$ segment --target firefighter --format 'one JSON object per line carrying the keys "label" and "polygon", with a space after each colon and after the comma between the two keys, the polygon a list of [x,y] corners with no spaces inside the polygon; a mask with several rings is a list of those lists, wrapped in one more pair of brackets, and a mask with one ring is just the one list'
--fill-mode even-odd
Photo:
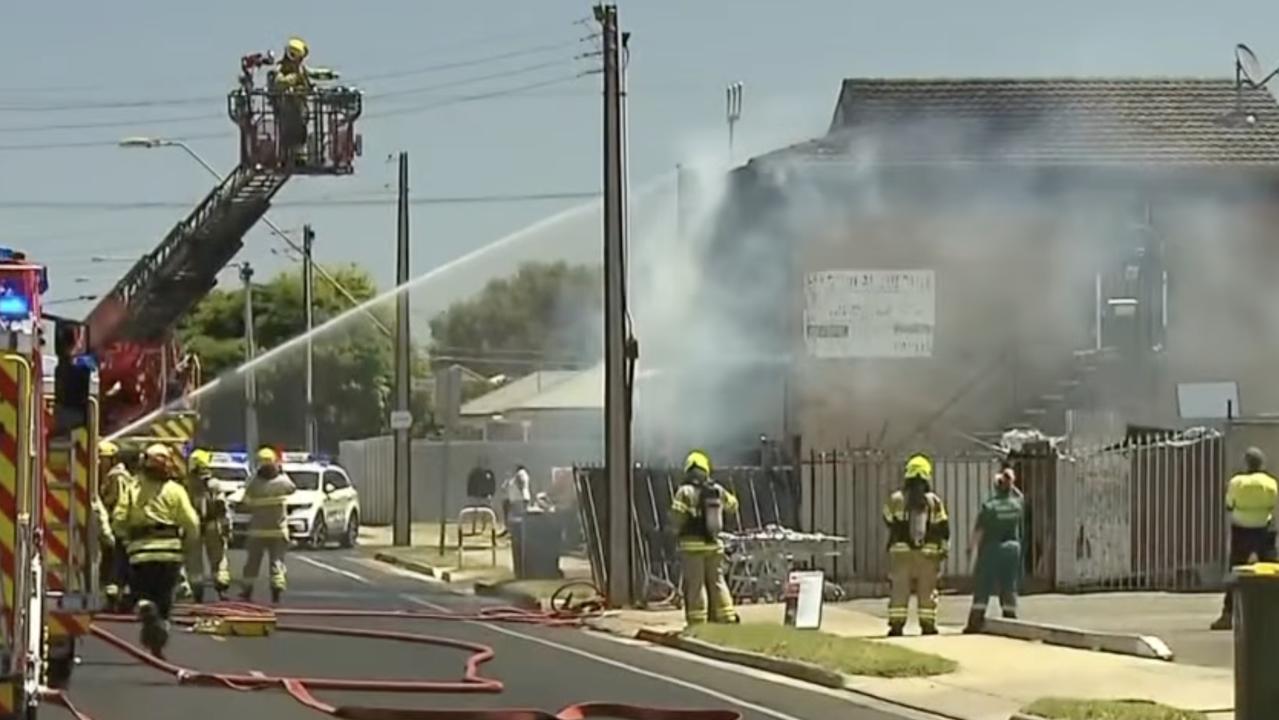
{"label": "firefighter", "polygon": [[890,574],[891,589],[888,610],[889,636],[901,636],[908,618],[909,601],[912,591],[917,596],[919,622],[922,635],[937,635],[937,587],[942,563],[948,554],[949,542],[949,523],[947,511],[941,498],[931,490],[933,470],[931,461],[921,453],[910,457],[905,465],[903,488],[892,493],[882,510],[889,533]]}
{"label": "firefighter", "polygon": [[1003,618],[1016,618],[1018,586],[1021,572],[1022,529],[1025,513],[1023,497],[1015,488],[1015,474],[1011,467],[1004,466],[996,477],[994,495],[982,504],[968,547],[970,556],[976,549],[975,589],[965,633],[976,633],[982,630],[990,596],[997,593]]}
{"label": "firefighter", "polygon": [[[230,525],[227,504],[213,485],[213,477],[209,467],[211,456],[206,450],[195,449],[189,455],[186,482],[187,491],[200,518],[200,534],[198,542],[188,544],[187,549],[186,569],[187,579],[191,583],[195,602],[203,603],[211,576],[212,584],[219,599],[225,601],[230,582],[227,554]],[[204,572],[207,560],[208,573]]]}
{"label": "firefighter", "polygon": [[276,452],[269,448],[263,448],[256,455],[257,471],[244,488],[243,505],[250,515],[246,544],[247,557],[242,579],[243,587],[240,597],[246,601],[251,600],[255,581],[265,552],[270,564],[270,586],[272,602],[277,604],[286,586],[285,558],[288,547],[287,502],[289,496],[297,490],[295,484],[282,472]]}
{"label": "firefighter", "polygon": [[724,514],[735,512],[738,502],[734,495],[711,478],[711,461],[706,453],[695,449],[685,458],[683,482],[674,494],[671,509],[672,526],[677,534],[682,570],[686,622],[690,625],[708,622],[725,623],[739,622],[731,594],[723,574],[724,547],[719,535],[723,528]]}
{"label": "firefighter", "polygon": [[199,519],[183,486],[174,480],[177,468],[172,450],[163,444],[152,444],[145,449],[139,477],[117,504],[113,518],[114,529],[118,535],[126,538],[132,590],[139,597],[138,614],[142,622],[141,641],[156,657],[163,658],[163,650],[168,640],[169,619],[176,587],[184,558],[183,541],[195,537],[199,530]]}
{"label": "firefighter", "polygon": [[107,607],[114,610],[122,610],[127,580],[128,562],[124,538],[112,532],[112,517],[120,501],[134,484],[134,480],[122,461],[120,449],[115,443],[104,440],[99,443],[98,482],[98,496],[95,509],[102,527],[99,538],[101,542],[102,552],[99,567],[99,575]]}
{"label": "firefighter", "polygon": [[[1230,544],[1229,558],[1231,567],[1243,565],[1253,562],[1276,562],[1276,532],[1273,522],[1273,513],[1279,494],[1279,485],[1274,477],[1265,471],[1265,455],[1259,448],[1250,447],[1244,453],[1245,472],[1231,477],[1225,499],[1226,509],[1231,513]],[[1228,588],[1224,598],[1222,614],[1210,627],[1214,630],[1228,630],[1233,628],[1233,588]]]}
{"label": "firefighter", "polygon": [[287,42],[277,70],[271,77],[270,89],[276,104],[279,120],[281,148],[286,152],[285,159],[296,164],[306,164],[308,135],[307,120],[307,98],[312,90],[312,82],[304,62],[309,54],[309,47],[305,41],[297,37],[291,37]]}

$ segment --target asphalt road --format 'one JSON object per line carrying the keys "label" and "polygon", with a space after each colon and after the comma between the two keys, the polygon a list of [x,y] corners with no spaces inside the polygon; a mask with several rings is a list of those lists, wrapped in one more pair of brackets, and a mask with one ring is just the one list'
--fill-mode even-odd
{"label": "asphalt road", "polygon": [[[501,680],[505,687],[500,694],[425,695],[317,692],[317,697],[332,704],[443,708],[518,707],[553,711],[583,701],[613,701],[669,707],[734,708],[747,720],[807,720],[811,719],[874,720],[924,717],[869,704],[863,699],[747,672],[587,631],[449,621],[381,619],[315,621],[348,627],[386,628],[464,640],[494,647],[497,657],[482,667],[484,676]],[[461,677],[465,651],[385,641],[280,632],[268,638],[221,638],[177,632],[167,652],[171,661],[196,669],[317,677],[455,680]],[[324,716],[302,706],[280,690],[251,692],[184,686],[95,639],[87,641],[67,695],[94,720],[224,720],[270,716],[274,720],[313,720]],[[324,551],[291,554],[285,606],[474,610],[486,601],[450,593],[435,582],[379,564],[356,551]],[[71,718],[63,709],[41,707],[40,720]],[[137,627],[122,625],[111,629],[134,640]]]}

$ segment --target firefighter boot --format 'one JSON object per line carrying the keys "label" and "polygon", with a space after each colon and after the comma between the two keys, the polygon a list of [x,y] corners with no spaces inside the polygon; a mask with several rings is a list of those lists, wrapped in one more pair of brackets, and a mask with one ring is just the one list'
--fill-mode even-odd
{"label": "firefighter boot", "polygon": [[142,645],[148,649],[154,657],[164,659],[163,651],[168,639],[167,623],[160,618],[158,608],[150,600],[144,600],[138,603],[138,616],[141,622],[140,640]]}
{"label": "firefighter boot", "polygon": [[939,633],[935,621],[930,620],[920,621],[921,635],[927,636],[936,635]]}
{"label": "firefighter boot", "polygon": [[889,625],[888,637],[901,637],[904,633],[904,623],[900,623],[894,622]]}
{"label": "firefighter boot", "polygon": [[217,583],[215,586],[215,592],[219,601],[225,601],[227,598],[229,589],[229,585],[225,583]]}
{"label": "firefighter boot", "polygon": [[193,602],[196,604],[204,604],[206,600],[206,586],[202,583],[200,583],[192,586],[193,597]]}
{"label": "firefighter boot", "polygon": [[985,615],[984,612],[977,610],[972,610],[969,614],[966,626],[963,631],[964,634],[976,634],[981,632],[984,626]]}
{"label": "firefighter boot", "polygon": [[1211,624],[1210,629],[1216,631],[1230,630],[1233,628],[1232,615],[1228,613],[1223,613],[1221,616]]}
{"label": "firefighter boot", "polygon": [[272,587],[270,593],[271,591],[271,604],[279,604],[280,602],[283,590],[280,588]]}

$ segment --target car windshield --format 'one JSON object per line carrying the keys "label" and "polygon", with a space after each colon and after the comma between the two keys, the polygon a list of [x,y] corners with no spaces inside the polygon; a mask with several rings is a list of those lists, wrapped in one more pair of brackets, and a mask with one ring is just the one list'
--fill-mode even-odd
{"label": "car windshield", "polygon": [[214,466],[209,468],[213,478],[226,481],[243,482],[247,479],[247,469],[242,467]]}
{"label": "car windshield", "polygon": [[315,471],[303,470],[290,470],[285,472],[293,482],[298,490],[317,490],[319,487],[319,473]]}

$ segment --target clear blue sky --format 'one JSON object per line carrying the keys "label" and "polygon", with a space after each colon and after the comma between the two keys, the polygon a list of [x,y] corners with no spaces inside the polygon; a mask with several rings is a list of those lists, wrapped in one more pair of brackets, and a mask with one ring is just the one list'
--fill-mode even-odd
{"label": "clear blue sky", "polygon": [[[336,68],[352,81],[393,73],[399,77],[366,81],[365,155],[354,178],[294,179],[271,214],[285,228],[314,224],[320,261],[355,261],[371,266],[383,284],[393,277],[394,207],[288,206],[290,202],[373,197],[387,193],[396,173],[387,155],[409,151],[414,196],[597,191],[600,185],[599,75],[587,76],[513,95],[466,102],[468,96],[562,78],[596,67],[593,41],[575,42],[594,31],[588,2],[577,0],[381,0],[364,2],[220,0],[216,3],[128,0],[113,1],[17,2],[7,10],[0,46],[0,242],[26,249],[51,265],[53,298],[105,291],[128,265],[90,262],[90,255],[138,256],[147,250],[212,187],[205,173],[178,149],[119,149],[111,143],[126,135],[225,136],[190,141],[218,169],[231,170],[236,151],[223,100],[245,52],[278,48],[293,33],[312,43],[312,65]],[[632,31],[631,88],[632,177],[638,182],[669,170],[678,162],[724,154],[723,87],[732,80],[747,84],[738,148],[755,152],[820,134],[828,120],[840,79],[847,76],[1230,75],[1234,42],[1249,42],[1264,60],[1279,62],[1279,4],[1241,1],[1217,8],[1206,2],[1085,0],[1054,4],[983,0],[966,3],[853,0],[636,0],[619,2],[624,29]],[[574,203],[561,201],[472,205],[419,205],[413,210],[414,270],[420,273]],[[269,272],[291,262],[270,250],[280,244],[260,229],[252,232],[242,256]],[[179,203],[182,207],[129,209],[138,202]],[[61,306],[68,314],[88,310],[84,303]],[[473,61],[463,67],[430,70],[437,65]],[[32,203],[71,203],[63,207],[32,207]]]}

